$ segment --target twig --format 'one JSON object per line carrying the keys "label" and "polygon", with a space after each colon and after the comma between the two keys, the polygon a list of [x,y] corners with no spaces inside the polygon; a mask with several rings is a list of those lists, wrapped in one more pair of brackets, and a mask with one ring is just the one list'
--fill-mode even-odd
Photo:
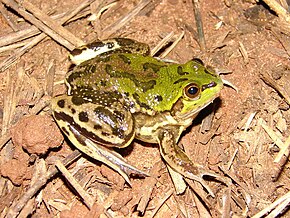
{"label": "twig", "polygon": [[169,190],[171,191],[168,191],[165,195],[157,204],[157,205],[150,216],[152,218],[155,216],[158,211],[167,200],[168,198],[169,200],[169,197],[173,194],[173,190]]}
{"label": "twig", "polygon": [[262,217],[268,213],[276,207],[281,204],[283,204],[284,201],[288,201],[288,205],[289,204],[290,198],[290,191],[275,201],[267,207],[262,210],[253,216],[251,217],[254,218],[258,218]]}
{"label": "twig", "polygon": [[27,40],[20,42],[16,43],[6,46],[4,46],[0,47],[0,53],[2,53],[6,51],[13,50],[26,45],[27,44],[29,40]]}
{"label": "twig", "polygon": [[138,202],[135,203],[138,204],[137,209],[142,215],[144,214],[149,201],[150,201],[153,190],[157,182],[157,179],[156,179],[159,175],[159,171],[161,167],[161,161],[158,161],[158,162],[154,164],[149,173],[151,176],[145,178],[143,183],[138,194],[138,196],[136,199]]}
{"label": "twig", "polygon": [[[33,47],[41,41],[46,37],[46,34],[42,33],[40,35],[36,37],[29,43],[25,46],[20,49],[13,55],[5,59],[0,65],[0,72],[2,72],[6,69],[15,61],[22,56],[25,52]],[[64,24],[65,23],[80,12],[82,10],[90,4],[93,0],[85,0],[84,2],[79,5],[78,6],[78,7],[69,12],[62,18],[59,21],[60,24]]]}
{"label": "twig", "polygon": [[284,88],[280,86],[271,78],[269,74],[264,72],[265,73],[261,73],[261,79],[268,85],[275,89],[278,93],[283,96],[285,100],[290,106],[290,97],[284,89]]}
{"label": "twig", "polygon": [[260,117],[259,122],[262,127],[273,141],[280,149],[284,146],[284,143],[282,141],[273,130],[273,129],[270,128],[262,118],[261,119]]}
{"label": "twig", "polygon": [[284,154],[287,158],[286,158],[287,160],[289,156],[290,144],[290,135],[282,146],[281,148],[280,146],[280,150],[276,157],[274,161],[275,163],[279,163],[281,160]]}
{"label": "twig", "polygon": [[[49,22],[48,19],[50,20],[49,16],[45,15],[44,15],[39,11],[41,10],[36,9],[33,5],[26,1],[22,2],[21,6],[16,2],[12,0],[3,0],[1,1],[17,12],[27,20],[33,24],[38,28],[44,32],[56,41],[63,45],[70,50],[73,50],[76,46],[67,39],[65,34],[62,33],[67,32],[69,31],[65,30],[64,30],[56,32],[53,28],[55,28],[59,30],[59,26],[52,22]],[[43,19],[47,21],[44,23],[35,17],[30,13],[27,12],[27,10],[30,11]],[[49,23],[51,26],[49,27],[45,24]]]}
{"label": "twig", "polygon": [[193,5],[194,9],[194,12],[197,29],[198,35],[198,42],[200,46],[202,51],[205,51],[206,49],[205,37],[204,36],[203,25],[200,11],[199,0],[192,0]]}
{"label": "twig", "polygon": [[18,29],[14,22],[11,20],[8,14],[6,8],[2,5],[4,4],[0,3],[0,11],[3,16],[6,20],[9,25],[13,30],[14,31],[18,31]]}
{"label": "twig", "polygon": [[273,171],[272,172],[272,181],[276,181],[278,178],[280,174],[283,169],[283,167],[286,163],[290,154],[290,135],[284,143],[270,127],[266,125],[266,122],[261,118],[260,117],[259,122],[262,127],[273,141],[279,148],[280,150],[275,159],[274,160],[275,167]]}
{"label": "twig", "polygon": [[109,37],[118,30],[125,25],[131,20],[147,5],[152,1],[150,0],[142,0],[132,11],[128,13],[124,16],[119,19],[114,23],[106,27],[103,31],[102,39],[103,38],[107,38]]}
{"label": "twig", "polygon": [[274,11],[275,11],[278,16],[283,19],[287,22],[290,22],[290,16],[286,9],[281,6],[276,0],[262,0]]}
{"label": "twig", "polygon": [[169,48],[166,49],[164,53],[161,53],[163,54],[159,57],[162,58],[163,58],[167,56],[172,50],[180,41],[183,37],[185,32],[183,30],[182,32],[178,37],[172,44]]}
{"label": "twig", "polygon": [[[17,32],[8,33],[8,34],[0,38],[0,46],[10,45],[11,44],[16,42],[21,41],[39,34],[42,32],[39,29],[32,25],[25,29],[17,31]],[[75,17],[73,17],[65,22],[65,24],[67,24],[82,17],[86,16],[90,13],[89,12],[88,10],[82,10],[80,14],[75,15]],[[55,20],[63,19],[63,18],[69,14],[66,13],[59,13],[61,14],[52,15],[51,18]]]}
{"label": "twig", "polygon": [[171,32],[165,36],[151,51],[151,56],[153,56],[166,44],[171,40],[174,35],[174,34],[175,33]]}
{"label": "twig", "polygon": [[63,174],[66,179],[72,186],[82,198],[84,201],[84,202],[88,208],[92,208],[94,201],[91,197],[83,188],[75,179],[65,167],[58,159],[56,162],[56,166],[61,173]]}
{"label": "twig", "polygon": [[247,51],[244,46],[242,42],[239,42],[239,49],[244,59],[245,64],[248,64],[249,62],[249,57]]}
{"label": "twig", "polygon": [[[31,187],[20,197],[18,201],[9,208],[6,217],[9,218],[13,218],[17,216],[22,209],[33,196],[47,183],[47,181],[57,174],[58,171],[55,166],[51,166],[48,170],[47,174],[44,176],[39,178],[32,187]],[[67,166],[81,156],[81,153],[77,150],[75,150],[75,151],[65,158],[62,162],[63,166]]]}
{"label": "twig", "polygon": [[[46,29],[50,29],[52,30],[66,40],[76,47],[80,47],[80,46],[84,45],[84,42],[78,38],[76,37],[69,31],[59,24],[58,23],[58,22],[54,20],[49,16],[44,13],[32,4],[26,0],[22,1],[20,0],[16,0],[19,4],[27,10],[31,12],[35,17],[46,25],[44,28]],[[41,26],[36,26],[39,28],[42,30],[40,27]],[[61,43],[61,41],[57,41],[60,43]]]}

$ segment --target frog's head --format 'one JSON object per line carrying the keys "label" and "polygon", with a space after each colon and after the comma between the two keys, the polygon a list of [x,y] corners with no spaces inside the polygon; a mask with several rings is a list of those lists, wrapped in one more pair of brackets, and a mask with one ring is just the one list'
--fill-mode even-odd
{"label": "frog's head", "polygon": [[180,84],[182,89],[182,93],[180,92],[181,96],[174,106],[173,111],[176,117],[181,120],[185,120],[189,118],[194,118],[198,113],[201,110],[211,103],[218,95],[223,86],[223,82],[219,75],[217,75],[213,69],[204,66],[201,62],[194,60],[188,62],[184,65],[183,69],[186,73],[186,79]]}

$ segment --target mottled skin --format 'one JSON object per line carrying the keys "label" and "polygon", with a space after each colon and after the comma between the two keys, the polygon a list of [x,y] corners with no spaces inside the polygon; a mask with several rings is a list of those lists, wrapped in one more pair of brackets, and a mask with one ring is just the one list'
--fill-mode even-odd
{"label": "mottled skin", "polygon": [[[192,60],[184,64],[178,64],[166,63],[148,55],[148,46],[144,44],[128,39],[111,39],[97,44],[102,49],[110,43],[114,42],[116,49],[110,47],[109,51],[98,54],[91,59],[81,63],[66,75],[66,81],[68,88],[68,94],[56,97],[52,102],[53,115],[63,131],[76,147],[88,155],[107,164],[119,172],[129,182],[128,174],[132,173],[144,175],[146,174],[128,164],[108,148],[113,147],[127,147],[135,137],[146,142],[159,144],[162,157],[171,168],[185,177],[201,181],[201,176],[206,174],[215,176],[215,174],[206,172],[203,167],[193,163],[177,145],[178,140],[182,132],[191,124],[197,113],[216,98],[223,86],[221,78],[198,61]],[[80,49],[73,54],[80,54]],[[91,48],[81,48],[86,51]]]}

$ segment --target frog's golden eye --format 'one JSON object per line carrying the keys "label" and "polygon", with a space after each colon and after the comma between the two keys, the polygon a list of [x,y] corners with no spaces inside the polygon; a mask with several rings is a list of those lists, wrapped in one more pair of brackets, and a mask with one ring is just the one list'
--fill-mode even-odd
{"label": "frog's golden eye", "polygon": [[184,95],[190,99],[197,99],[195,98],[199,97],[200,92],[200,88],[197,84],[193,83],[191,83],[187,85],[184,89]]}

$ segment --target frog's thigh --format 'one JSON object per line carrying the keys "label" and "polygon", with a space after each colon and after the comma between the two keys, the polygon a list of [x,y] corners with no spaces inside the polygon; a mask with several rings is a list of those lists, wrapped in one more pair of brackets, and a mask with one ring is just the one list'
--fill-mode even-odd
{"label": "frog's thigh", "polygon": [[91,140],[96,143],[111,147],[124,147],[130,144],[134,137],[134,121],[130,112],[124,109],[124,107],[118,102],[114,102],[113,105],[106,106],[89,102],[76,102],[72,96],[67,96],[63,95],[53,99],[52,106],[53,114],[61,128],[67,135],[71,132],[71,126],[79,132],[83,136]]}

